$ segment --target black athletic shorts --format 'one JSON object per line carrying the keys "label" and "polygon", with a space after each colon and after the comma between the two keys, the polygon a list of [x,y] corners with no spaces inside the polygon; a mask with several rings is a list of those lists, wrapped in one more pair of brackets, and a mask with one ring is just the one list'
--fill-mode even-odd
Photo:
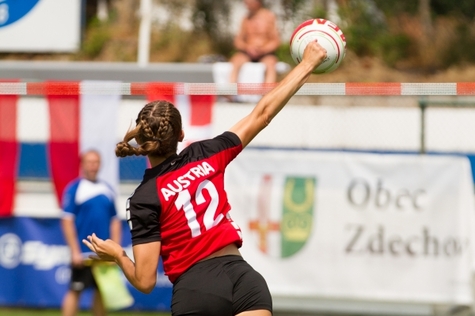
{"label": "black athletic shorts", "polygon": [[81,291],[87,288],[93,287],[97,289],[97,285],[93,276],[91,266],[85,266],[83,267],[71,267],[71,280],[70,284],[69,289],[75,291]]}
{"label": "black athletic shorts", "polygon": [[247,311],[263,309],[272,311],[272,299],[264,278],[249,265],[241,256],[233,255],[227,255],[206,260],[195,264],[177,279],[174,284],[171,309],[173,316],[196,316],[200,315],[207,316],[232,316]]}
{"label": "black athletic shorts", "polygon": [[270,52],[260,55],[256,57],[251,57],[246,51],[240,50],[238,51],[248,56],[251,62],[258,62],[264,57],[269,55],[274,56],[276,56],[276,53],[274,52]]}

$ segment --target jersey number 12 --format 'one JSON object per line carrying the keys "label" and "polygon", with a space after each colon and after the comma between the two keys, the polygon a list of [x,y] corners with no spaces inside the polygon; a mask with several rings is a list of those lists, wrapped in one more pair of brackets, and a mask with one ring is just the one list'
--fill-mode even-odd
{"label": "jersey number 12", "polygon": [[[210,197],[210,201],[206,208],[202,224],[204,227],[205,231],[215,226],[224,218],[224,214],[220,214],[215,218],[216,211],[219,203],[219,197],[218,192],[214,184],[210,180],[205,180],[199,184],[194,197],[195,202],[197,206],[201,205],[207,202],[203,195],[203,190],[207,191]],[[201,235],[201,225],[198,221],[196,212],[191,201],[191,196],[189,190],[184,190],[179,192],[177,199],[175,201],[175,205],[178,211],[183,210],[193,238]]]}

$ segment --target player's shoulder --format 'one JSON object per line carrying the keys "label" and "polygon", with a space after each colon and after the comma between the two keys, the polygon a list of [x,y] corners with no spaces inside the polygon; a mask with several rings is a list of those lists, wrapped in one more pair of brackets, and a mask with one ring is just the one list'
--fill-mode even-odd
{"label": "player's shoulder", "polygon": [[230,131],[226,131],[219,135],[218,135],[211,140],[213,140],[227,143],[228,145],[235,146],[241,145],[241,141],[239,137],[234,132]]}
{"label": "player's shoulder", "polygon": [[76,191],[79,186],[81,182],[82,178],[75,178],[75,179],[69,182],[66,186],[64,191],[67,192],[71,192]]}
{"label": "player's shoulder", "polygon": [[77,193],[79,186],[81,182],[81,178],[76,178],[68,183],[64,189],[62,194],[61,203],[63,209],[67,208],[75,204],[75,197]]}
{"label": "player's shoulder", "polygon": [[273,18],[274,19],[276,18],[276,14],[271,10],[267,8],[262,8],[261,11],[261,16],[269,18]]}
{"label": "player's shoulder", "polygon": [[225,131],[225,132],[213,138],[205,140],[198,141],[191,144],[183,150],[180,154],[180,156],[186,155],[199,156],[206,157],[217,153],[221,151],[235,147],[242,146],[240,138],[234,133],[230,131]]}

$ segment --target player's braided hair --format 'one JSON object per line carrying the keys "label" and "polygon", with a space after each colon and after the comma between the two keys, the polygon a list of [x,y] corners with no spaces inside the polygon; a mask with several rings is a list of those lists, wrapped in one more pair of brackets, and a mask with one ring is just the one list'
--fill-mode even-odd
{"label": "player's braided hair", "polygon": [[[137,116],[135,128],[127,132],[123,140],[116,145],[115,156],[122,157],[137,155],[165,156],[176,152],[179,139],[182,129],[181,115],[177,109],[172,103],[162,100],[147,103]],[[135,147],[129,143],[134,138],[138,145]]]}

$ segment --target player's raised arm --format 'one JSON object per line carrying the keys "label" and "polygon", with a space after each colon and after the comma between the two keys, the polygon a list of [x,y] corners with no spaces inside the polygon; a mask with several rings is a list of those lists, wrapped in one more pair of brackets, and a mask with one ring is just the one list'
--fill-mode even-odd
{"label": "player's raised arm", "polygon": [[268,93],[260,100],[251,113],[242,119],[229,130],[234,133],[240,138],[243,147],[247,146],[254,137],[263,129],[264,129],[286,104],[288,101],[308,79],[312,72],[325,58],[326,54],[326,50],[315,41],[309,43],[306,48],[304,54],[303,59],[275,88]]}

